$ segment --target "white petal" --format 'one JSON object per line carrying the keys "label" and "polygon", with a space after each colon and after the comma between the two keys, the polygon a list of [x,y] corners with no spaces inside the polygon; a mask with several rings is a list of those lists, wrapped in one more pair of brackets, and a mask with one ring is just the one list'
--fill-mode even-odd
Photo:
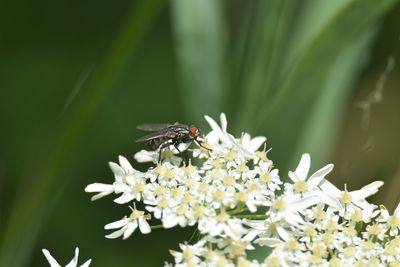
{"label": "white petal", "polygon": [[337,187],[327,180],[325,179],[324,179],[320,182],[319,186],[324,192],[329,194],[335,197],[340,197],[342,195],[342,191],[337,188]]}
{"label": "white petal", "polygon": [[252,241],[253,241],[256,236],[258,236],[259,232],[260,231],[255,231],[251,229],[249,229],[244,237],[240,238],[244,241],[246,241],[250,243]]}
{"label": "white petal", "polygon": [[100,192],[100,193],[93,196],[91,198],[92,201],[99,199],[110,194],[114,192],[114,189],[112,185],[99,183],[94,183],[87,186],[86,185],[85,192],[93,193],[91,192]]}
{"label": "white petal", "polygon": [[140,163],[149,162],[156,162],[158,161],[159,153],[156,151],[152,151],[142,150],[138,152],[134,155],[134,159],[138,162]]}
{"label": "white petal", "polygon": [[151,228],[147,221],[144,217],[141,217],[138,219],[139,223],[139,228],[141,232],[141,233],[146,234],[150,233],[151,232]]}
{"label": "white petal", "polygon": [[98,192],[108,191],[112,190],[113,192],[113,185],[100,183],[94,183],[87,185],[84,190],[89,193]]}
{"label": "white petal", "polygon": [[297,176],[300,180],[305,180],[307,177],[308,171],[309,173],[310,165],[311,161],[310,156],[308,153],[304,153],[306,154],[303,154],[299,163],[295,171],[295,172]]}
{"label": "white petal", "polygon": [[223,113],[221,113],[220,116],[221,127],[223,131],[223,132],[227,132],[227,119],[225,114]]}
{"label": "white petal", "polygon": [[220,132],[222,132],[222,130],[219,126],[216,121],[209,116],[207,115],[204,116],[205,119],[208,123],[213,131]]}
{"label": "white petal", "polygon": [[127,225],[127,228],[124,233],[123,235],[123,239],[125,239],[129,238],[136,229],[138,227],[138,223],[137,220],[135,220],[131,222]]}
{"label": "white petal", "polygon": [[280,239],[276,238],[259,238],[254,241],[255,244],[259,244],[261,246],[265,246],[274,247],[282,243],[283,243]]}
{"label": "white petal", "polygon": [[213,131],[217,134],[219,139],[223,142],[229,144],[229,141],[226,136],[224,132],[223,131],[214,120],[210,117],[206,115],[204,117],[209,124]]}
{"label": "white petal", "polygon": [[267,138],[263,136],[259,136],[257,137],[253,137],[255,138],[251,139],[250,144],[253,151],[259,150],[258,149],[267,139]]}
{"label": "white petal", "polygon": [[206,135],[205,139],[206,139],[208,143],[213,144],[219,143],[218,142],[218,133],[215,131],[211,131]]}
{"label": "white petal", "polygon": [[114,182],[113,185],[114,190],[116,194],[123,193],[121,192],[129,191],[131,190],[131,186],[128,185],[122,182]]}
{"label": "white petal", "polygon": [[285,219],[288,223],[292,225],[297,226],[301,224],[304,224],[305,222],[302,216],[301,217],[297,211],[292,211],[291,213],[287,212],[285,214]]}
{"label": "white petal", "polygon": [[61,266],[51,255],[47,249],[42,249],[42,251],[44,255],[49,263],[51,267],[61,267]]}
{"label": "white petal", "polygon": [[314,191],[310,191],[305,194],[304,193],[304,197],[309,196],[316,196],[320,198],[321,202],[338,210],[342,210],[344,208],[342,203],[336,198],[330,195],[318,190],[312,190]]}
{"label": "white petal", "polygon": [[[250,134],[246,133],[242,133],[241,140],[242,145],[245,147],[250,147],[250,142],[251,138]],[[233,139],[236,139],[233,137],[232,135]]]}
{"label": "white petal", "polygon": [[251,213],[255,213],[257,211],[257,207],[253,201],[247,201],[246,204],[247,207]]}
{"label": "white petal", "polygon": [[120,229],[111,233],[111,234],[106,235],[105,237],[109,239],[114,239],[120,237],[124,232],[126,228],[127,227],[124,227]]}
{"label": "white petal", "polygon": [[121,179],[125,174],[124,170],[117,164],[113,162],[109,162],[109,165],[112,171],[113,172],[116,179]]}
{"label": "white petal", "polygon": [[279,235],[282,239],[286,241],[290,239],[290,236],[288,232],[283,228],[279,226],[277,226],[276,229]]}
{"label": "white petal", "polygon": [[400,216],[400,203],[399,203],[394,212],[394,215],[398,217]]}
{"label": "white petal", "polygon": [[134,170],[132,166],[128,160],[124,157],[123,156],[119,156],[119,162],[122,168],[126,171],[132,173]]}
{"label": "white petal", "polygon": [[135,195],[132,193],[125,193],[123,194],[119,197],[115,199],[114,200],[115,203],[120,204],[124,204],[129,202],[133,200],[134,198],[135,200]]}
{"label": "white petal", "polygon": [[73,258],[65,267],[76,267],[77,265],[79,253],[79,248],[76,248],[75,250],[75,254]]}
{"label": "white petal", "polygon": [[88,260],[83,264],[79,267],[88,267],[90,265],[91,261],[91,259]]}
{"label": "white petal", "polygon": [[104,226],[104,229],[108,230],[109,229],[116,229],[124,226],[128,223],[129,219],[128,221],[127,217],[124,217],[123,219],[110,223]]}
{"label": "white petal", "polygon": [[376,207],[376,205],[372,204],[370,204],[367,200],[363,199],[354,199],[353,198],[352,203],[357,206],[364,211],[365,210],[374,210]]}
{"label": "white petal", "polygon": [[333,164],[328,164],[314,173],[307,181],[308,186],[309,184],[309,189],[312,189],[318,186],[324,177],[332,171],[334,166]]}
{"label": "white petal", "polygon": [[296,174],[295,172],[289,171],[288,174],[289,178],[294,182],[300,181],[299,180],[299,179]]}
{"label": "white petal", "polygon": [[178,221],[176,217],[174,216],[163,216],[162,220],[162,224],[164,228],[168,229],[169,228],[175,227],[178,223]]}
{"label": "white petal", "polygon": [[357,200],[362,199],[364,199],[376,193],[380,187],[384,184],[382,181],[375,181],[365,186],[359,190],[354,191],[350,192],[351,195],[353,199]]}
{"label": "white petal", "polygon": [[301,211],[307,209],[307,208],[316,204],[321,201],[320,197],[311,195],[312,196],[306,196],[298,200],[291,202],[289,205],[290,210],[297,211]]}

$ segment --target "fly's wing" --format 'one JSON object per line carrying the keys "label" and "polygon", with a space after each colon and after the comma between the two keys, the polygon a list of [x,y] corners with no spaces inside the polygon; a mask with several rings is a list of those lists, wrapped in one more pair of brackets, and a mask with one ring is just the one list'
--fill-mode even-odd
{"label": "fly's wing", "polygon": [[172,125],[175,125],[171,123],[161,123],[159,124],[141,124],[136,127],[137,129],[147,131],[158,131],[162,129],[167,128]]}
{"label": "fly's wing", "polygon": [[166,137],[168,130],[167,128],[164,128],[158,131],[142,137],[136,140],[136,142],[141,142],[148,141],[156,139],[164,139]]}

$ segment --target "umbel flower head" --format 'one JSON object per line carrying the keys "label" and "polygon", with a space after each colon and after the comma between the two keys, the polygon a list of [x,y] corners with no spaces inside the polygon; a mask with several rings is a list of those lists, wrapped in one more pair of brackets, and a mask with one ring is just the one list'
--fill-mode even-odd
{"label": "umbel flower head", "polygon": [[[113,201],[117,204],[130,206],[130,213],[122,219],[106,225],[106,230],[117,229],[106,238],[128,238],[137,230],[145,234],[150,233],[152,228],[165,228],[195,226],[200,234],[196,242],[180,244],[181,251],[171,251],[175,263],[165,266],[356,266],[400,266],[399,207],[391,216],[385,209],[369,203],[366,198],[375,193],[384,183],[378,180],[356,191],[341,190],[325,178],[333,169],[333,164],[328,164],[310,175],[311,158],[309,154],[304,154],[294,171],[289,172],[287,182],[282,181],[277,170],[268,156],[264,136],[253,137],[243,132],[239,138],[228,133],[226,115],[220,114],[220,125],[210,117],[204,116],[212,130],[202,137],[202,147],[191,149],[191,159],[185,160],[172,150],[163,152],[162,161],[144,172],[134,169],[125,157],[119,156],[119,163],[108,163],[115,177],[111,184],[95,183],[88,185],[84,191],[94,193],[93,200],[112,194],[118,195]],[[134,156],[138,162],[158,162],[159,151],[148,151],[142,150]],[[254,249],[254,245],[265,246],[265,258],[262,262],[248,258],[248,251]],[[160,224],[151,226],[148,221],[151,217],[159,220]],[[138,210],[135,204],[141,202],[145,210]]]}

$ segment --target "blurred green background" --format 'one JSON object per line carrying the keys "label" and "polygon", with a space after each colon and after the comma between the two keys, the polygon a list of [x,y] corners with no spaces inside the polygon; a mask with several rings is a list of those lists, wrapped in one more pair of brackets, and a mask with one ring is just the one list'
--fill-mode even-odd
{"label": "blurred green background", "polygon": [[373,200],[392,209],[399,203],[400,173],[400,102],[399,81],[400,9],[399,0],[290,1],[272,0],[249,1],[189,0],[96,1],[92,0],[28,1],[0,1],[0,266],[48,266],[40,250],[45,247],[63,264],[70,260],[75,246],[80,246],[82,261],[92,257],[94,266],[159,266],[171,258],[168,251],[190,237],[191,229],[154,230],[150,235],[135,234],[128,240],[106,240],[103,225],[119,219],[128,213],[128,208],[113,204],[111,196],[93,203],[83,189],[87,184],[95,182],[111,183],[113,178],[106,162],[117,161],[117,155],[125,155],[139,170],[147,167],[133,162],[133,154],[143,147],[133,141],[143,134],[135,129],[136,124],[148,122],[185,122],[198,124],[206,133],[208,128],[203,119],[204,113],[216,117],[221,112],[227,112],[230,131],[238,135],[243,131],[268,136],[268,146],[274,147],[270,155],[284,178],[288,169],[294,169],[302,152],[311,152],[314,170],[329,162],[334,162],[336,167],[330,178],[337,185],[348,184],[348,189],[354,190],[376,179],[384,180],[386,185]]}

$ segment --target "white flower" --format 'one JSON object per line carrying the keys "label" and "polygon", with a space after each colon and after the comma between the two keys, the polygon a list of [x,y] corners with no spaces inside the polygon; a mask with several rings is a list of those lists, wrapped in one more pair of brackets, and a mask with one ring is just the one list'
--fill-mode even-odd
{"label": "white flower", "polygon": [[[369,184],[358,190],[348,192],[345,187],[344,191],[339,190],[338,188],[325,179],[321,181],[320,186],[321,190],[327,194],[335,198],[345,205],[346,209],[358,207],[363,210],[366,209],[371,209],[371,204],[364,199],[376,193],[381,186],[383,185],[383,181],[376,181]],[[342,213],[347,212],[343,208],[341,211]]]}
{"label": "white flower", "polygon": [[170,253],[174,256],[176,264],[177,263],[199,263],[200,261],[199,255],[200,257],[206,250],[204,247],[206,240],[202,240],[193,245],[183,244],[179,244],[179,246],[182,252],[181,252],[170,250]]}
{"label": "white flower", "polygon": [[278,220],[275,218],[269,218],[265,220],[247,220],[246,223],[251,229],[248,231],[248,235],[257,236],[254,243],[258,244],[262,246],[270,246],[272,247],[282,242],[280,240],[288,240],[291,238],[290,227],[292,226],[283,220]]}
{"label": "white flower", "polygon": [[[183,158],[174,155],[184,151],[189,147],[190,143],[182,143],[178,145],[179,151],[174,147],[172,146],[168,147],[170,148],[165,148],[162,152],[161,158],[162,160],[166,160],[177,166],[181,165],[182,159]],[[159,150],[150,151],[146,150],[142,150],[134,154],[134,156],[135,160],[140,163],[150,162],[157,163],[159,162],[159,158],[160,154]]]}
{"label": "white flower", "polygon": [[392,236],[396,236],[399,234],[400,224],[400,204],[398,204],[393,214],[394,215],[390,215],[386,208],[382,205],[380,207],[380,211],[381,215],[378,219],[379,222],[386,223],[388,227],[390,230],[389,234]]}
{"label": "white flower", "polygon": [[140,231],[144,234],[151,233],[151,228],[147,221],[143,211],[136,210],[135,208],[131,208],[132,212],[129,218],[125,216],[123,219],[108,224],[103,227],[107,230],[120,228],[120,229],[106,236],[106,238],[114,239],[119,237],[123,235],[123,239],[126,239],[131,236],[132,233],[139,227]]}
{"label": "white flower", "polygon": [[289,171],[289,177],[294,183],[293,188],[297,193],[301,193],[315,189],[325,177],[325,176],[331,172],[333,168],[333,164],[329,164],[322,168],[317,171],[308,178],[307,178],[310,167],[311,161],[309,154],[303,154],[299,163],[295,171],[296,172]]}
{"label": "white flower", "polygon": [[[309,176],[311,159],[309,154],[303,154],[299,163],[295,170],[288,173],[291,183],[283,183],[273,163],[267,156],[268,151],[266,145],[259,149],[267,141],[264,136],[252,138],[248,133],[242,133],[240,137],[235,137],[228,132],[226,115],[222,113],[220,117],[220,125],[210,117],[204,116],[212,130],[201,140],[201,145],[210,149],[195,148],[192,155],[195,159],[186,164],[173,147],[164,149],[159,162],[159,151],[150,151],[142,150],[134,156],[140,162],[152,161],[157,164],[144,172],[136,171],[124,157],[119,157],[119,164],[109,163],[115,178],[112,184],[95,183],[87,186],[85,190],[97,194],[91,198],[96,199],[112,193],[121,194],[114,202],[119,205],[132,201],[140,201],[152,217],[159,220],[163,228],[194,226],[200,234],[199,242],[194,245],[187,244],[181,245],[182,252],[171,251],[176,263],[167,266],[185,267],[192,266],[334,266],[383,266],[396,265],[400,260],[400,204],[391,217],[384,207],[379,210],[376,205],[369,204],[365,199],[376,192],[383,183],[378,180],[356,191],[339,190],[325,178],[333,170],[333,164],[326,165]],[[105,229],[117,229],[106,238],[129,237],[138,227],[142,233],[149,233],[151,228],[147,221],[151,217],[132,207],[132,213],[120,220],[106,225]],[[247,251],[254,248],[255,244],[267,246],[273,251],[261,262],[247,260]]]}
{"label": "white flower", "polygon": [[[46,249],[42,249],[42,251],[44,255],[49,263],[51,267],[60,267],[63,265],[61,265],[51,256],[50,252]],[[74,267],[78,266],[78,262],[79,248],[76,248],[75,250],[75,254],[73,258],[65,267]],[[79,266],[82,267],[87,267],[90,265],[91,261],[91,259],[89,259],[83,264]]]}
{"label": "white flower", "polygon": [[123,193],[125,194],[118,199],[116,199],[116,202],[125,203],[131,201],[138,196],[131,191],[135,188],[130,186],[136,180],[144,174],[134,169],[127,159],[123,156],[119,156],[119,165],[113,162],[109,162],[109,165],[114,175],[115,180],[113,184],[96,183],[90,184],[85,188],[85,192],[94,193],[98,193],[91,198],[92,201],[103,197],[112,193]]}
{"label": "white flower", "polygon": [[205,116],[206,121],[208,122],[212,130],[205,138],[206,142],[211,145],[211,149],[217,151],[221,149],[219,142],[223,144],[228,148],[235,149],[240,152],[244,156],[249,159],[256,158],[255,152],[266,140],[266,138],[261,136],[251,139],[250,135],[246,133],[243,134],[241,139],[237,140],[232,135],[227,132],[227,122],[226,115],[222,112],[220,116],[221,128],[210,116]]}
{"label": "white flower", "polygon": [[87,185],[84,190],[89,193],[99,193],[91,197],[92,202],[93,201],[99,199],[112,193],[114,193],[114,186],[109,184],[98,183],[94,183]]}
{"label": "white flower", "polygon": [[226,212],[222,211],[221,213],[214,217],[206,217],[200,220],[198,227],[201,233],[208,234],[212,236],[222,236],[226,235],[234,239],[240,239],[241,236],[246,233],[246,229],[244,228],[240,219],[235,218],[231,218]]}

